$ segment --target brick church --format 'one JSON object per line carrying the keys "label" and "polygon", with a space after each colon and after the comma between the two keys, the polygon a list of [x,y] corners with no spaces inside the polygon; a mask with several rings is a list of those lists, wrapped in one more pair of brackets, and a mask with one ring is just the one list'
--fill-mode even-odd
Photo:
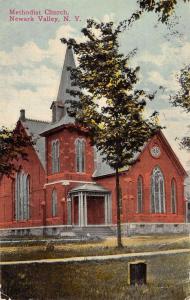
{"label": "brick church", "polygon": [[[20,117],[17,123],[17,127],[24,128],[26,134],[31,136],[36,144],[27,149],[28,160],[16,162],[22,167],[20,171],[11,179],[4,176],[0,177],[0,225],[1,229],[38,228],[46,227],[51,228],[74,226],[83,227],[87,226],[116,224],[116,208],[114,171],[103,161],[101,155],[90,144],[87,135],[75,125],[75,120],[67,114],[67,105],[64,101],[68,99],[67,91],[71,86],[70,74],[67,68],[75,66],[73,54],[71,49],[67,49],[60,82],[57,98],[51,105],[52,115],[52,122],[39,121],[27,118],[23,109],[20,112]],[[120,180],[122,192],[122,204],[121,215],[122,223],[185,223],[185,214],[184,181],[186,173],[183,167],[161,131],[145,144],[141,152],[135,155],[136,163],[131,167],[123,169],[120,173]]]}

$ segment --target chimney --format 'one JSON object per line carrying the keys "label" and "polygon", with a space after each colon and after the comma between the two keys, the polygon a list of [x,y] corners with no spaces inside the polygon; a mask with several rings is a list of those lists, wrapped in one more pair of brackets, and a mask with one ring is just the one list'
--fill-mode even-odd
{"label": "chimney", "polygon": [[26,120],[25,115],[25,111],[26,110],[22,109],[20,111],[20,116],[19,120],[23,121],[24,122]]}

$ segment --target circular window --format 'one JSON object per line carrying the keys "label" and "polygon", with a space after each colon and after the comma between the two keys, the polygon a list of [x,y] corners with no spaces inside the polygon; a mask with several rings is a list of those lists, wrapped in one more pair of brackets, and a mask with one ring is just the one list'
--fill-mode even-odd
{"label": "circular window", "polygon": [[160,148],[158,148],[160,147],[156,145],[152,147],[151,150],[151,155],[156,158],[158,158],[160,156],[161,152]]}

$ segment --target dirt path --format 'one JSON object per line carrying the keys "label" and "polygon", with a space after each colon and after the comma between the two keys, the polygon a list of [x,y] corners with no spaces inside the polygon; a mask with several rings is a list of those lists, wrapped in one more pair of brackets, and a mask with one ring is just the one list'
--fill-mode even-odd
{"label": "dirt path", "polygon": [[163,251],[145,252],[135,253],[121,254],[107,255],[101,256],[97,256],[77,257],[66,258],[48,259],[30,260],[22,261],[18,261],[0,262],[0,265],[26,264],[43,263],[61,263],[76,262],[95,261],[114,260],[125,258],[145,257],[151,256],[164,255],[169,255],[186,253],[190,253],[190,249],[177,249],[175,250],[167,250]]}

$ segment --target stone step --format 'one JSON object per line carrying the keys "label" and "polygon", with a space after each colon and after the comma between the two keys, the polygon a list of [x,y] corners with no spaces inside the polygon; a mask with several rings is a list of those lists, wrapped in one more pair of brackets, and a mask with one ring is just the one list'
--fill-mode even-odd
{"label": "stone step", "polygon": [[102,237],[114,236],[115,234],[113,230],[108,226],[109,227],[100,227],[96,226],[92,227],[88,226],[86,227],[78,227],[78,228],[76,227],[73,229],[76,234],[81,235],[86,235]]}

